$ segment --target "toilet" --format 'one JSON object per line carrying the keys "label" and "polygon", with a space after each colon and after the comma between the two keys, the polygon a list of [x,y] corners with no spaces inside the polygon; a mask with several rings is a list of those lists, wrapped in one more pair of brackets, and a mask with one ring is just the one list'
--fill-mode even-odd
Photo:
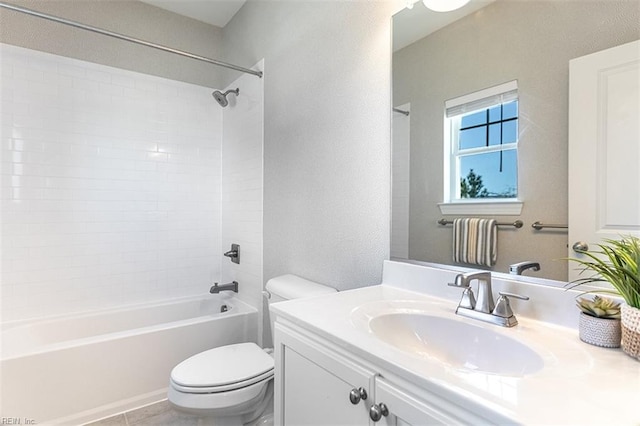
{"label": "toilet", "polygon": [[[254,422],[267,412],[271,412],[273,401],[273,385],[274,363],[271,350],[262,348],[251,342],[222,346],[199,353],[179,363],[171,372],[168,396],[169,403],[178,410],[202,417],[208,417],[214,425],[227,426],[240,426]],[[267,283],[266,289],[269,295],[269,303],[333,293],[335,289],[293,275],[289,274],[270,279]]]}

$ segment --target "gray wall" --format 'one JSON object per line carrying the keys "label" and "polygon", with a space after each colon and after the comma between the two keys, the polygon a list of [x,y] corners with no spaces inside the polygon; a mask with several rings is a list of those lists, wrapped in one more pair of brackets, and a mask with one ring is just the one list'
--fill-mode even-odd
{"label": "gray wall", "polygon": [[526,226],[520,230],[500,228],[497,270],[506,272],[509,263],[525,260],[542,261],[542,276],[566,281],[567,264],[559,259],[567,256],[567,237],[564,231],[534,231],[529,225],[534,222],[567,223],[568,65],[571,59],[640,38],[640,3],[635,0],[622,2],[608,1],[498,1],[489,6],[395,53],[393,60],[393,89],[394,105],[411,102],[411,153],[410,258],[451,264],[451,228],[435,224],[441,216],[437,203],[442,201],[443,173],[443,109],[445,100],[511,80],[518,79],[520,99],[519,196],[525,203],[521,217],[500,217],[504,222],[522,218]]}
{"label": "gray wall", "polygon": [[342,289],[380,283],[382,262],[389,255],[390,161],[390,29],[391,3],[382,2],[254,1],[250,0],[224,29],[225,58],[232,63],[254,63],[265,57],[264,200],[264,280],[285,273],[292,273]]}
{"label": "gray wall", "polygon": [[[212,65],[153,49],[11,11],[0,9],[0,42],[143,73],[211,87],[221,87],[221,69]],[[216,59],[222,55],[222,29],[154,7],[138,1],[78,0],[35,1],[13,0],[13,4],[167,46]]]}

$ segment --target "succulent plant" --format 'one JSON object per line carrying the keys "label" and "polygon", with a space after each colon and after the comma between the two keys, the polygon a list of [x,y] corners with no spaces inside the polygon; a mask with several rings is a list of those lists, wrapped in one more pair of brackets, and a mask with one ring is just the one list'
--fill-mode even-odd
{"label": "succulent plant", "polygon": [[610,299],[596,295],[593,300],[585,298],[579,298],[577,301],[577,306],[586,314],[595,317],[607,319],[620,319],[620,304]]}

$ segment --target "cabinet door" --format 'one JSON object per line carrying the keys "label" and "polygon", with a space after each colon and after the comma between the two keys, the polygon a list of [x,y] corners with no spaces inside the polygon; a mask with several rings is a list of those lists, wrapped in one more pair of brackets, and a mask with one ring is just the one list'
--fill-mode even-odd
{"label": "cabinet door", "polygon": [[[275,342],[276,346],[275,354],[276,360],[275,383],[275,424],[286,426],[356,426],[369,424],[368,410],[371,404],[370,390],[373,383],[373,373],[306,337],[290,330],[286,330],[276,324]],[[366,399],[353,404],[350,399],[350,393],[355,389],[360,395],[359,388],[363,389],[366,394]]]}
{"label": "cabinet door", "polygon": [[474,416],[448,401],[434,395],[428,401],[409,392],[401,387],[393,385],[383,378],[379,377],[375,379],[375,401],[378,405],[385,404],[388,410],[388,415],[382,418],[376,425],[385,426],[415,426],[438,425],[454,425],[487,424],[486,420]]}
{"label": "cabinet door", "polygon": [[283,418],[283,424],[295,426],[308,425],[316,425],[320,426],[333,425],[355,426],[368,424],[368,418],[365,405],[361,401],[356,407],[349,401],[349,393],[356,385],[347,381],[328,370],[306,358],[290,348],[285,347],[285,354],[284,395],[285,400]]}

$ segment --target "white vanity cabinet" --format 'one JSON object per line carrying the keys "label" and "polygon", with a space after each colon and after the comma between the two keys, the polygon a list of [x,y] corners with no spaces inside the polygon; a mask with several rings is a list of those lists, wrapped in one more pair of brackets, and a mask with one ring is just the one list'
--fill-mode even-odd
{"label": "white vanity cabinet", "polygon": [[372,363],[359,358],[340,346],[290,323],[277,322],[275,328],[275,424],[280,426],[300,426],[307,425],[328,426],[357,426],[362,425],[399,426],[491,424],[486,418],[471,414],[460,405],[418,387],[400,378],[394,377]]}

